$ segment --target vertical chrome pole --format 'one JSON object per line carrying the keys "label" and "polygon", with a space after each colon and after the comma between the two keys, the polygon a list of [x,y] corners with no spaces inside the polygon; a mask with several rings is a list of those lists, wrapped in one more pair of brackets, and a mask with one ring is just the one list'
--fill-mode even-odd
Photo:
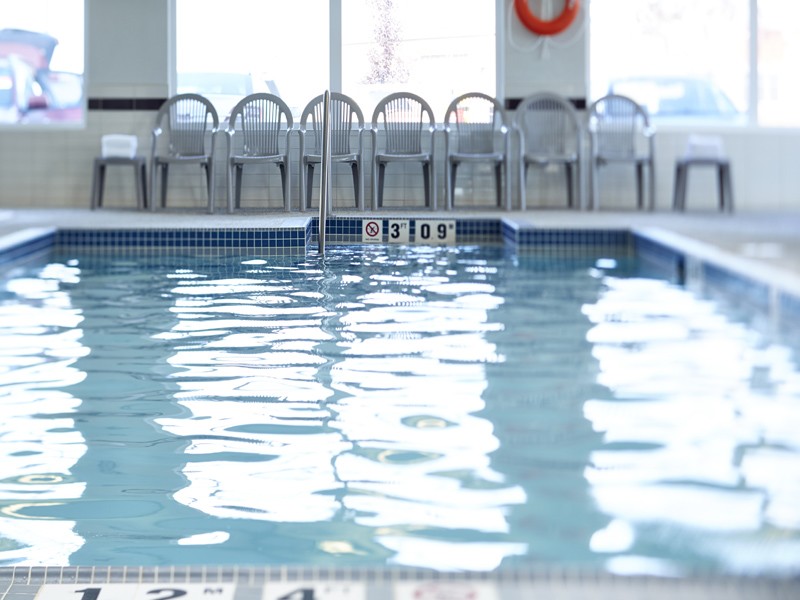
{"label": "vertical chrome pole", "polygon": [[330,180],[331,158],[331,138],[330,101],[330,91],[326,90],[323,97],[323,127],[321,171],[318,240],[319,254],[324,255],[326,238],[326,224],[331,187]]}

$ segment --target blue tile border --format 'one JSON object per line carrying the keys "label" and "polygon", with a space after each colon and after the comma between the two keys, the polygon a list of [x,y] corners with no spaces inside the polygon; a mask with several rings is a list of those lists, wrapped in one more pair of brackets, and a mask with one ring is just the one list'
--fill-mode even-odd
{"label": "blue tile border", "polygon": [[50,250],[55,244],[57,233],[56,228],[39,228],[35,229],[30,229],[14,233],[0,238],[0,265],[5,265],[20,261],[43,252]]}
{"label": "blue tile border", "polygon": [[684,253],[674,248],[639,234],[633,232],[632,241],[635,252],[642,262],[644,267],[647,271],[664,279],[670,280],[674,279],[677,284],[684,285],[686,281],[686,257]]}
{"label": "blue tile border", "polygon": [[[363,220],[381,219],[386,244],[389,220],[408,220],[411,238],[415,240],[417,219],[455,221],[457,244],[503,244],[512,251],[523,253],[572,250],[577,253],[593,251],[599,247],[610,247],[636,254],[646,265],[643,272],[685,284],[689,279],[699,278],[704,289],[736,300],[737,305],[800,323],[800,294],[792,287],[781,287],[780,282],[766,281],[740,267],[731,268],[725,259],[702,252],[697,243],[667,232],[620,229],[589,229],[539,228],[529,222],[521,223],[507,217],[457,217],[439,214],[427,216],[331,216],[327,222],[328,244],[361,244]],[[318,217],[310,217],[291,226],[267,228],[152,228],[148,229],[118,228],[113,229],[49,228],[28,229],[0,237],[0,265],[8,265],[54,248],[72,248],[169,253],[188,251],[210,255],[227,254],[244,251],[259,256],[303,255],[316,248]]]}
{"label": "blue tile border", "polygon": [[308,235],[307,228],[294,227],[290,228],[257,229],[251,228],[233,229],[227,228],[211,229],[207,228],[183,229],[60,229],[55,234],[55,245],[62,247],[71,247],[148,251],[189,250],[202,251],[209,254],[244,250],[257,255],[275,255],[302,254],[306,253]]}

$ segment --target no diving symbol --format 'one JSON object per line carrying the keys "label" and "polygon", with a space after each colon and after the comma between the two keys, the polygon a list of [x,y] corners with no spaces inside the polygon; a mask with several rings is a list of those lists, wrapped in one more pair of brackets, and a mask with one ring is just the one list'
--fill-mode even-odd
{"label": "no diving symbol", "polygon": [[368,220],[364,220],[362,223],[362,242],[378,242],[382,241],[382,229],[380,221]]}

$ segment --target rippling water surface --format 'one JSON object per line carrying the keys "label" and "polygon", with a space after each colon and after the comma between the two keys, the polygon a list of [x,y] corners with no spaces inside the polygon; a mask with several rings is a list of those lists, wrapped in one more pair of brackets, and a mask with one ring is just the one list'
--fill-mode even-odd
{"label": "rippling water surface", "polygon": [[506,255],[498,248],[358,248],[333,248],[326,258],[128,258],[67,255],[7,274],[0,296],[0,565],[80,565],[258,564],[395,565],[484,570],[532,564],[568,565],[628,573],[679,574],[697,568],[720,572],[799,572],[800,566],[800,378],[794,351],[723,315],[716,305],[663,280],[644,277],[634,261],[611,254],[561,260]]}

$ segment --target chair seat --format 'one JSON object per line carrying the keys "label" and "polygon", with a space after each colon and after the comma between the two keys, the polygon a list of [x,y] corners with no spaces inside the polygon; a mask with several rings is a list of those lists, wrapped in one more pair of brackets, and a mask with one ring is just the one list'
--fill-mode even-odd
{"label": "chair seat", "polygon": [[577,162],[578,158],[576,154],[559,156],[555,155],[524,154],[523,159],[526,163],[544,166],[550,164],[559,164]]}
{"label": "chair seat", "polygon": [[449,160],[452,162],[472,162],[476,163],[481,162],[502,162],[505,160],[505,156],[501,153],[484,153],[476,154],[472,153],[468,154],[453,152],[449,155]]}
{"label": "chair seat", "polygon": [[622,156],[604,155],[596,158],[596,160],[599,164],[604,164],[617,162],[633,164],[634,163],[648,163],[652,161],[651,157],[645,155],[631,156]]}
{"label": "chair seat", "polygon": [[[360,160],[360,155],[356,153],[349,153],[351,154],[331,155],[331,162],[355,162]],[[312,163],[316,164],[321,163],[322,156],[318,154],[306,154],[304,157],[304,164]]]}
{"label": "chair seat", "polygon": [[198,163],[198,164],[211,162],[211,157],[200,155],[194,156],[172,155],[166,156],[165,154],[161,156],[156,156],[153,160],[154,164],[181,163]]}
{"label": "chair seat", "polygon": [[432,157],[431,153],[408,154],[401,154],[379,153],[375,155],[375,160],[379,162],[392,161],[421,162],[419,161],[430,161]]}
{"label": "chair seat", "polygon": [[235,155],[230,157],[231,164],[255,164],[262,163],[283,162],[285,159],[285,155],[281,154],[276,155],[253,156],[243,155]]}

